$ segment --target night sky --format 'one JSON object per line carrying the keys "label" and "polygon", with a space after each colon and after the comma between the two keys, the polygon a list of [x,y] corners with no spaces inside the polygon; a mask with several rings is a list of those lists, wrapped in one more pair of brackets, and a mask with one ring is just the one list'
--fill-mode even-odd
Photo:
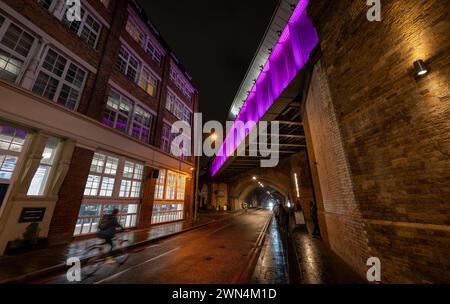
{"label": "night sky", "polygon": [[138,0],[145,10],[149,18],[174,51],[181,63],[193,78],[193,82],[200,92],[200,110],[204,115],[204,120],[214,120],[225,121],[229,108],[268,26],[278,0],[232,0],[222,1],[200,0],[183,1],[153,0],[148,1]]}

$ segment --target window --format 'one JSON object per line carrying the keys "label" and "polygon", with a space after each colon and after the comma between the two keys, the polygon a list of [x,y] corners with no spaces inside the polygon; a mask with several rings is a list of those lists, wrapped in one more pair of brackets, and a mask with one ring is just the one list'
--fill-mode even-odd
{"label": "window", "polygon": [[161,200],[164,199],[164,195],[165,183],[166,170],[163,169],[159,171],[159,176],[156,182],[155,191],[155,196],[154,194],[155,199]]}
{"label": "window", "polygon": [[103,114],[102,123],[130,135],[135,138],[145,143],[149,144],[152,120],[152,116],[150,113],[140,106],[135,104],[124,96],[113,90],[111,90],[109,96],[106,107]]}
{"label": "window", "polygon": [[129,19],[128,20],[126,26],[126,30],[136,42],[138,42],[143,48],[145,45],[146,40],[146,36],[144,33],[134,22]]}
{"label": "window", "polygon": [[11,180],[17,164],[25,143],[27,133],[25,131],[4,125],[0,125],[0,180],[2,182]]}
{"label": "window", "polygon": [[99,153],[95,153],[91,165],[90,174],[87,181],[84,194],[86,196],[92,196],[109,197],[113,196],[115,180],[119,163],[119,159],[115,157],[104,154]]}
{"label": "window", "polygon": [[77,35],[85,42],[91,47],[95,49],[99,35],[100,35],[101,27],[100,23],[90,14],[83,8],[81,8],[81,21],[72,21],[72,22],[67,19],[67,11],[66,9],[62,17],[62,23],[71,31]]}
{"label": "window", "polygon": [[123,176],[121,183],[119,197],[132,198],[140,198],[141,187],[143,175],[144,166],[142,164],[138,164],[130,161],[125,161]]}
{"label": "window", "polygon": [[87,72],[52,49],[50,48],[47,52],[46,56],[40,68],[40,71],[33,87],[32,91],[37,94],[57,102],[57,103],[75,111],[78,104],[84,84],[86,78]]}
{"label": "window", "polygon": [[30,184],[27,194],[29,196],[43,196],[45,191],[46,187],[55,159],[59,143],[59,139],[51,137],[48,140],[43,152],[41,161],[39,166]]}
{"label": "window", "polygon": [[117,209],[119,210],[118,216],[118,220],[121,225],[125,228],[130,228],[136,226],[137,220],[138,204],[118,204],[112,203],[90,204],[82,204],[80,210],[74,233],[75,236],[80,235],[95,233],[97,232],[99,223],[104,214],[108,214],[112,212],[112,210]]}
{"label": "window", "polygon": [[162,60],[162,56],[161,54],[156,48],[150,40],[147,43],[145,50],[158,65],[159,66],[161,66]]}
{"label": "window", "polygon": [[171,147],[171,128],[169,124],[164,123],[162,131],[162,136],[161,140],[160,147],[164,152],[169,153],[170,153]]}
{"label": "window", "polygon": [[26,60],[28,59],[31,48],[32,49],[35,40],[33,36],[23,30],[18,26],[8,20],[4,17],[0,15],[0,79],[12,82],[15,82],[23,67]]}
{"label": "window", "polygon": [[192,100],[193,90],[183,75],[179,72],[176,69],[172,64],[171,66],[170,73],[169,75],[170,79],[181,91],[187,98],[190,102]]}
{"label": "window", "polygon": [[133,121],[133,125],[131,133],[131,136],[138,139],[143,142],[148,143],[150,139],[150,133],[152,121],[152,117],[151,114],[141,108],[142,107],[137,106],[134,113]]}
{"label": "window", "polygon": [[150,96],[155,97],[157,89],[158,81],[148,70],[144,68],[141,73],[139,82],[139,86],[147,92]]}
{"label": "window", "polygon": [[51,8],[54,1],[55,0],[37,0],[37,3],[41,5],[44,9],[49,10]]}
{"label": "window", "polygon": [[177,200],[184,200],[185,196],[185,195],[186,177],[181,175],[178,176],[177,189]]}
{"label": "window", "polygon": [[111,90],[103,116],[102,121],[105,124],[118,130],[126,133],[128,129],[128,125],[132,111],[132,102],[116,92]]}
{"label": "window", "polygon": [[109,5],[109,1],[111,0],[100,0],[101,4],[102,3],[107,9]]}
{"label": "window", "polygon": [[101,152],[95,153],[91,164],[90,173],[85,189],[83,201],[74,233],[74,235],[88,234],[97,232],[98,224],[102,216],[111,212],[115,209],[119,210],[118,219],[124,228],[135,227],[137,223],[137,217],[143,177],[144,165],[135,161],[129,160],[123,157],[113,155]]}
{"label": "window", "polygon": [[169,171],[167,175],[166,192],[165,198],[169,200],[171,200],[175,199],[176,178],[177,177],[176,174]]}
{"label": "window", "polygon": [[155,185],[155,198],[152,219],[152,223],[158,223],[183,219],[183,215],[186,183],[186,176],[162,169]]}
{"label": "window", "polygon": [[116,67],[126,76],[130,78],[133,82],[136,82],[138,74],[139,66],[139,61],[124,48],[122,47],[119,52],[119,55],[116,63]]}
{"label": "window", "polygon": [[180,120],[187,121],[185,122],[191,123],[191,112],[189,108],[182,103],[182,102],[174,93],[169,90],[167,96],[166,105],[166,109],[174,115]]}

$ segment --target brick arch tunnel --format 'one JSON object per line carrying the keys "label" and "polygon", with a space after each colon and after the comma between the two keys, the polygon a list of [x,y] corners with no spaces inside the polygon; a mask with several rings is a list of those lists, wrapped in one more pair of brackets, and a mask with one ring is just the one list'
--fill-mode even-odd
{"label": "brick arch tunnel", "polygon": [[262,196],[268,192],[273,193],[277,196],[279,200],[287,201],[289,197],[289,176],[273,169],[271,170],[256,170],[253,172],[248,172],[236,180],[228,184],[229,190],[229,200],[236,210],[244,203],[249,204],[251,201],[253,206],[262,206]]}

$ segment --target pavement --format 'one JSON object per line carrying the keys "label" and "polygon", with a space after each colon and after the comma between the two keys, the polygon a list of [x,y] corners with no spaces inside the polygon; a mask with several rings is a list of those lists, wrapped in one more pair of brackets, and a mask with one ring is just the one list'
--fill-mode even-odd
{"label": "pavement", "polygon": [[[9,283],[22,283],[66,268],[65,263],[69,257],[75,257],[86,258],[82,255],[88,247],[94,244],[102,241],[96,238],[77,240],[69,244],[34,251],[15,256],[0,256],[0,284]],[[144,245],[153,242],[191,230],[195,229],[216,221],[225,219],[229,217],[235,216],[241,212],[215,212],[205,211],[200,213],[198,219],[195,223],[191,220],[182,221],[164,224],[156,225],[148,229],[138,230],[127,232],[120,234],[123,238],[128,239],[133,247]]]}
{"label": "pavement", "polygon": [[312,237],[313,226],[311,222],[307,222],[307,225],[303,227],[297,227],[291,230],[291,240],[296,249],[296,257],[301,273],[301,284],[367,284],[367,282],[344,262],[339,256],[330,249],[320,237]]}

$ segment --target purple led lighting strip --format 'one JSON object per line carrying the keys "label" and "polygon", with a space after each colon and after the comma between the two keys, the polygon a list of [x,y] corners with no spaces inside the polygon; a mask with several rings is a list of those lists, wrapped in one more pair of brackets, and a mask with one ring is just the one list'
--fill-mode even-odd
{"label": "purple led lighting strip", "polygon": [[[234,152],[250,131],[245,129],[245,132],[236,132],[235,123],[239,121],[246,123],[250,121],[258,122],[270,108],[284,90],[301,70],[309,59],[310,54],[319,41],[318,35],[311,21],[307,15],[306,8],[310,0],[300,0],[283,32],[273,50],[265,66],[259,76],[248,97],[236,118],[232,128],[225,138],[223,145],[219,148],[219,153],[212,162],[211,171],[211,175],[215,176],[226,161]],[[232,132],[237,133],[234,139],[228,135]]]}

